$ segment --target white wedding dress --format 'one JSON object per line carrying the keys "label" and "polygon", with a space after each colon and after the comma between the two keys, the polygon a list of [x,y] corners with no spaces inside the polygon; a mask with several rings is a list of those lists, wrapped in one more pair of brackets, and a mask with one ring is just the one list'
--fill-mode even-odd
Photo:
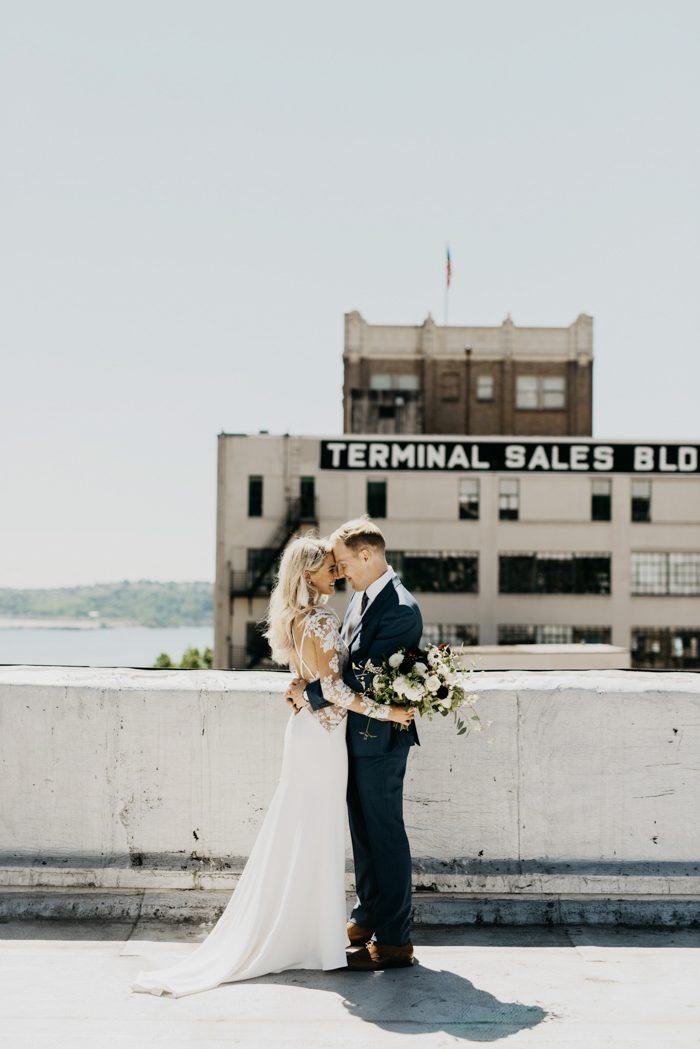
{"label": "white wedding dress", "polygon": [[[348,652],[340,636],[338,620],[332,612],[315,607],[307,616],[298,650],[299,669],[307,680],[318,677],[330,706],[314,713],[309,706],[291,714],[286,728],[280,780],[240,880],[222,915],[206,939],[188,956],[167,968],[139,972],[132,986],[134,991],[181,996],[213,988],[222,983],[239,981],[292,969],[334,969],[346,966],[345,837],[345,807],[347,778],[346,707],[359,696],[342,682],[342,666]],[[386,720],[390,708],[362,699],[363,713]],[[310,672],[302,653],[310,654],[315,637],[319,673]]]}

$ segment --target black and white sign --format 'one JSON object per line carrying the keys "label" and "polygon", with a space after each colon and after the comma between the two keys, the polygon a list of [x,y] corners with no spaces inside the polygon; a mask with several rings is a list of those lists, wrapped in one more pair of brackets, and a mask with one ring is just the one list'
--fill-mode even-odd
{"label": "black and white sign", "polygon": [[625,473],[699,473],[700,444],[629,444],[544,440],[501,442],[405,439],[346,439],[320,441],[320,468],[326,470],[437,471],[564,472]]}

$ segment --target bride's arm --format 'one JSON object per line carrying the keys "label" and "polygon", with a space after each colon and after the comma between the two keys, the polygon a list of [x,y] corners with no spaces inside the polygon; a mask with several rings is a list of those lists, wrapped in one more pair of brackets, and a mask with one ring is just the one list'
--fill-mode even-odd
{"label": "bride's arm", "polygon": [[313,643],[320,684],[324,699],[335,706],[379,720],[387,720],[407,725],[413,719],[415,711],[396,704],[383,704],[375,702],[365,695],[354,691],[343,681],[340,671],[339,646],[341,642],[335,616],[317,616],[313,629],[308,630]]}

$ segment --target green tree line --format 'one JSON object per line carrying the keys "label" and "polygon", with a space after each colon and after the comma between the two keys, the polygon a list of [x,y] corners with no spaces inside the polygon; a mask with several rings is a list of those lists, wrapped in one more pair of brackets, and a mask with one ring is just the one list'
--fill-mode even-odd
{"label": "green tree line", "polygon": [[159,582],[142,580],[48,589],[14,589],[0,588],[0,616],[64,617],[81,618],[96,613],[99,619],[127,620],[147,627],[199,626],[210,625],[213,620],[213,584],[206,582]]}

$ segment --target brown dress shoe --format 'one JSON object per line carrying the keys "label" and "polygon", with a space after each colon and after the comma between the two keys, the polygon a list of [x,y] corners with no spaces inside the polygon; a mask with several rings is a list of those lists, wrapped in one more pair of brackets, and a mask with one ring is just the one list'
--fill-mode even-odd
{"label": "brown dress shoe", "polygon": [[372,937],[374,930],[363,927],[351,921],[346,926],[348,938],[352,947],[363,947]]}
{"label": "brown dress shoe", "polygon": [[391,968],[411,966],[415,963],[412,943],[396,946],[378,944],[372,941],[368,943],[366,947],[347,955],[347,963],[349,968],[358,971],[379,971]]}

